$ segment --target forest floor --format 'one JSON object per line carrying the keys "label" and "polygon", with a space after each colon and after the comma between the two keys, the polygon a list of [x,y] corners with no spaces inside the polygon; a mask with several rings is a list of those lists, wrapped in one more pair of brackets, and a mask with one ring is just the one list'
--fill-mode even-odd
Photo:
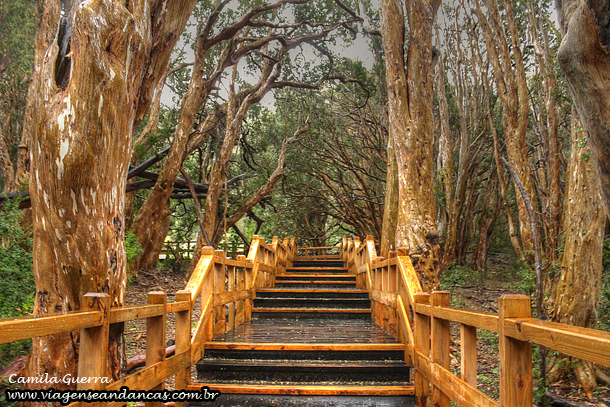
{"label": "forest floor", "polygon": [[[445,278],[442,288],[451,292],[451,306],[487,312],[498,313],[498,298],[505,294],[517,293],[521,287],[518,282],[522,279],[517,276],[511,261],[507,256],[498,254],[490,256],[490,266],[487,272],[474,274],[466,269],[458,268]],[[154,291],[165,291],[168,295],[168,302],[175,302],[175,293],[184,288],[187,282],[184,271],[171,269],[152,272],[142,271],[128,284],[127,305],[145,304],[147,293]],[[495,399],[499,398],[499,377],[498,334],[478,329],[478,389]],[[595,390],[593,399],[588,398],[578,384],[573,374],[568,374],[563,380],[550,386],[549,390],[563,399],[586,406],[610,407],[610,387],[602,385]],[[126,322],[125,331],[128,358],[145,354],[146,332],[146,319]],[[452,324],[451,361],[452,370],[459,372],[460,345],[458,324]],[[167,339],[168,346],[172,344],[175,336],[174,314],[169,314],[168,319]],[[198,302],[192,315],[193,327],[199,317],[200,307]],[[534,369],[537,376],[537,350],[534,349]],[[173,388],[173,379],[167,382],[167,388]],[[193,369],[192,379],[196,381],[196,370]],[[605,369],[606,374],[610,374],[610,369]]]}

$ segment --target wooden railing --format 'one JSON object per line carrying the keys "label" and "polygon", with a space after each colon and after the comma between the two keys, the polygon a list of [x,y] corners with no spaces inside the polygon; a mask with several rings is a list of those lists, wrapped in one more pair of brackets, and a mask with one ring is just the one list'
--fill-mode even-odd
{"label": "wooden railing", "polygon": [[178,259],[191,258],[197,243],[197,241],[174,242],[170,241],[165,241],[162,249],[160,253],[160,260],[167,260],[170,254],[173,258]]}
{"label": "wooden railing", "polygon": [[298,251],[299,255],[302,259],[319,259],[324,258],[328,256],[338,255],[340,254],[341,246],[323,246],[315,247],[305,246],[303,247],[298,247]]}
{"label": "wooden railing", "polygon": [[[197,244],[196,240],[192,241],[177,242],[171,241],[165,241],[162,249],[160,253],[160,260],[166,260],[170,258],[170,256],[176,259],[191,259]],[[246,246],[244,243],[231,245],[231,243],[227,249],[225,242],[221,241],[218,248],[223,250],[227,253],[236,253],[239,255],[244,254]]]}
{"label": "wooden railing", "polygon": [[[210,247],[203,248],[201,257],[184,290],[176,292],[176,302],[167,302],[167,295],[163,292],[150,292],[147,305],[140,305],[111,308],[108,294],[89,293],[84,296],[81,311],[38,318],[28,317],[0,319],[0,344],[59,333],[80,330],[79,362],[78,377],[108,377],[107,366],[109,325],[137,319],[147,319],[146,338],[146,367],[138,372],[108,385],[97,383],[78,384],[78,389],[109,390],[119,390],[123,385],[133,390],[161,389],[166,380],[175,376],[175,389],[186,389],[190,383],[191,367],[203,357],[205,342],[217,334],[221,334],[251,318],[252,303],[257,288],[274,286],[276,272],[280,273],[291,265],[297,251],[296,238],[280,240],[275,236],[271,244],[266,244],[263,238],[254,235],[248,256],[239,256],[237,260],[225,258],[224,251],[215,251]],[[166,318],[169,313],[176,313],[176,335],[174,356],[165,359]],[[191,315],[194,305],[201,300],[201,314],[193,332],[191,332]],[[126,403],[104,403],[104,406],[118,406]],[[81,405],[73,402],[70,406]],[[83,402],[82,406],[91,406]]]}
{"label": "wooden railing", "polygon": [[[499,300],[499,314],[485,313],[450,307],[450,292],[424,293],[414,269],[408,256],[399,256],[391,252],[388,259],[377,257],[373,238],[368,236],[362,244],[359,239],[343,239],[341,247],[341,259],[345,261],[350,272],[357,275],[358,288],[369,288],[372,305],[372,317],[375,322],[397,337],[406,345],[405,359],[414,369],[414,384],[418,406],[430,406],[449,407],[452,400],[460,406],[477,407],[485,406],[518,407],[532,407],[533,401],[532,344],[538,344],[558,351],[564,354],[610,367],[610,333],[531,318],[531,299],[523,295],[504,295]],[[494,400],[477,389],[477,329],[499,333],[500,393],[499,400]],[[459,377],[450,371],[450,322],[460,323],[460,372]]]}

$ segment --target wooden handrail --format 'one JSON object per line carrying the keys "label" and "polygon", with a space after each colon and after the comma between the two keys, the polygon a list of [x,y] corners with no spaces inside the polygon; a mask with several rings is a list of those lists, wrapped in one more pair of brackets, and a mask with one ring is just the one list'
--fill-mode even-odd
{"label": "wooden handrail", "polygon": [[[373,320],[405,344],[405,360],[415,368],[414,382],[417,399],[430,405],[448,405],[449,398],[462,406],[498,406],[531,407],[533,402],[532,385],[532,343],[559,351],[564,354],[610,367],[610,332],[606,332],[531,318],[531,301],[529,297],[520,295],[505,295],[499,300],[499,314],[460,309],[449,306],[449,293],[433,293],[444,297],[443,303],[433,305],[428,294],[422,292],[422,288],[409,257],[390,252],[389,260],[377,257],[373,238],[369,236],[361,242],[359,238],[349,239],[344,237],[341,243],[340,257],[348,267],[349,272],[356,275],[358,288],[369,288]],[[477,329],[499,333],[501,378],[500,383],[500,401],[493,400],[478,390],[476,385]],[[461,324],[461,378],[452,374],[447,366],[449,343],[447,328],[449,321]]]}
{"label": "wooden handrail", "polygon": [[[84,310],[36,318],[32,316],[0,319],[0,344],[25,339],[77,330],[81,330],[80,360],[86,361],[86,365],[79,365],[79,372],[92,377],[104,377],[106,366],[108,333],[108,325],[147,317],[147,356],[147,365],[144,369],[106,386],[106,390],[118,390],[122,386],[142,390],[158,389],[169,377],[176,376],[176,389],[186,389],[190,381],[190,368],[202,358],[205,343],[216,333],[222,333],[250,319],[253,299],[258,288],[275,286],[275,273],[283,273],[292,263],[297,254],[296,239],[274,237],[271,244],[266,244],[264,239],[254,235],[247,258],[241,254],[236,260],[226,258],[224,252],[206,246],[202,249],[200,258],[184,290],[176,293],[176,302],[167,303],[165,292],[149,293],[149,304],[109,308],[108,295],[91,293],[84,296],[82,303],[90,307]],[[165,360],[165,318],[168,313],[176,313],[176,354]],[[191,310],[199,298],[202,304],[201,314],[191,338]],[[106,403],[110,405],[121,405],[125,403]],[[70,406],[85,405],[73,402]],[[229,317],[225,318],[227,309]]]}

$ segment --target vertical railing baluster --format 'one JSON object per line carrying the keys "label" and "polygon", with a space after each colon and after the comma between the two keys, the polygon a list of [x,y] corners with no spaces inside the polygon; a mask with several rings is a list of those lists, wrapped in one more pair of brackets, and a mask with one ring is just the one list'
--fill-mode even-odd
{"label": "vertical railing baluster", "polygon": [[[224,259],[224,251],[220,250],[216,250],[214,253],[215,260],[214,267],[214,296],[215,298],[226,291],[226,283]],[[220,304],[214,307],[214,335],[222,334],[226,332],[226,304]]]}
{"label": "vertical railing baluster", "polygon": [[[175,317],[176,319],[175,330],[176,328],[175,337],[175,356],[179,355],[190,350],[191,346],[191,310],[190,307],[186,310],[177,312]],[[189,366],[176,373],[175,386],[175,390],[186,390],[191,380],[191,367]],[[181,290],[176,293],[176,302],[190,301],[191,297],[191,293],[186,290]],[[186,407],[189,402],[176,402],[176,407]],[[188,358],[191,358],[189,351],[188,354]]]}
{"label": "vertical railing baluster", "polygon": [[[163,304],[163,315],[147,318],[146,337],[146,365],[147,367],[165,360],[166,332],[166,311],[167,297],[165,293],[160,291],[148,293],[147,302],[149,305],[156,304]],[[148,401],[144,403],[146,407],[163,407],[163,402],[150,402]],[[165,386],[164,382],[150,390],[163,390]]]}
{"label": "vertical railing baluster", "polygon": [[[430,359],[430,347],[431,325],[430,317],[424,314],[421,314],[415,311],[414,313],[415,357],[414,364],[416,369],[414,371],[414,383],[416,398],[416,407],[430,407],[430,382],[418,369],[418,357],[417,353],[421,353],[426,359]],[[427,293],[415,293],[414,300],[416,304],[430,304],[430,295]]]}
{"label": "vertical railing baluster", "polygon": [[476,327],[461,324],[460,329],[460,341],[461,363],[460,369],[461,377],[464,380],[475,388],[477,387],[477,334]]}

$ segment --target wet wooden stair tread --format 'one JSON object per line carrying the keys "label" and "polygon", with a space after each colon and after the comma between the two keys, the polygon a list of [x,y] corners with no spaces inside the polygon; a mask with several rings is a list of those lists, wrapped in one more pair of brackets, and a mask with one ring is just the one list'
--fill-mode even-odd
{"label": "wet wooden stair tread", "polygon": [[257,293],[288,293],[292,292],[297,293],[338,293],[361,294],[368,294],[369,290],[357,289],[350,290],[348,289],[308,289],[286,288],[266,288],[257,290]]}
{"label": "wet wooden stair tread", "polygon": [[218,342],[210,341],[205,344],[205,349],[248,350],[273,350],[296,351],[404,351],[404,344],[400,343],[313,343],[309,342],[299,343],[275,343],[253,342]]}
{"label": "wet wooden stair tread", "polygon": [[410,385],[398,386],[373,386],[351,385],[329,385],[325,386],[313,385],[297,385],[288,387],[285,385],[266,385],[244,384],[222,384],[194,383],[189,386],[189,390],[201,390],[202,387],[207,386],[212,390],[219,390],[223,393],[256,394],[272,394],[295,395],[378,395],[387,396],[398,395],[403,396],[410,395],[414,395],[414,387]]}

